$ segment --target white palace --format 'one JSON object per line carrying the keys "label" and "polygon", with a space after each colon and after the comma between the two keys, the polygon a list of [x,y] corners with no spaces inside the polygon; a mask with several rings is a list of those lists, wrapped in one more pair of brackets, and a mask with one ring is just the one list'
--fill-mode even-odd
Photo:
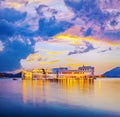
{"label": "white palace", "polygon": [[52,70],[44,69],[34,69],[31,71],[23,71],[22,74],[22,79],[46,79],[53,78],[51,79],[58,78],[94,78],[94,67],[90,66],[84,66],[84,65],[80,67],[79,66],[77,70],[71,70],[66,67],[54,68]]}

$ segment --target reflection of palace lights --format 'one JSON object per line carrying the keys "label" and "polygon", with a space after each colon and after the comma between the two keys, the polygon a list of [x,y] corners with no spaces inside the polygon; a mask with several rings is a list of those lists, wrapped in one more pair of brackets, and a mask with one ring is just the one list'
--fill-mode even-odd
{"label": "reflection of palace lights", "polygon": [[[67,99],[70,95],[71,96],[72,91],[73,93],[77,91],[81,93],[76,93],[78,94],[82,93],[85,94],[90,92],[93,91],[94,85],[94,80],[92,79],[83,79],[79,80],[73,79],[69,79],[65,78],[67,79],[62,79],[46,80],[24,80],[22,81],[23,91],[23,99],[24,103],[27,103],[30,99],[31,101],[32,99],[33,103],[36,103],[36,101],[42,102],[44,100],[48,100],[46,101],[53,100],[53,96],[51,96],[60,92],[56,92],[55,91],[57,90],[55,89],[59,90],[60,89],[64,89],[65,93],[66,94],[67,92],[67,95],[65,95],[64,94],[65,97],[63,98],[67,98],[66,97],[67,96],[68,96]],[[55,93],[51,93],[52,90]],[[60,95],[58,96],[64,96],[62,95]],[[60,101],[58,97],[59,102]],[[54,87],[55,86],[57,87]]]}

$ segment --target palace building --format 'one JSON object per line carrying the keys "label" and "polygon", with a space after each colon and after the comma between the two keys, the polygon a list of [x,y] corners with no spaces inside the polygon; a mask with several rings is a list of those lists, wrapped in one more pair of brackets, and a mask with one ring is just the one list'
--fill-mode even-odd
{"label": "palace building", "polygon": [[22,74],[22,78],[25,79],[47,79],[62,78],[94,78],[94,67],[90,66],[84,66],[84,65],[80,67],[79,66],[77,70],[71,70],[66,67],[54,68],[52,70],[44,69],[34,69],[31,71],[23,71]]}
{"label": "palace building", "polygon": [[64,77],[77,78],[83,78],[87,77],[85,78],[90,77],[94,77],[94,67],[90,66],[82,66],[80,67],[76,70],[71,70],[64,68],[59,68],[58,71],[58,77]]}

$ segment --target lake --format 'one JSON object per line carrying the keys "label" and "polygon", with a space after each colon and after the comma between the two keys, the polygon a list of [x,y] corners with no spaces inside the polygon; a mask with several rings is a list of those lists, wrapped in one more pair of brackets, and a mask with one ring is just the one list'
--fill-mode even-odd
{"label": "lake", "polygon": [[40,80],[21,80],[20,78],[17,80],[13,80],[10,78],[3,78],[1,79],[0,80],[0,117],[41,117],[55,116],[58,117],[65,117],[69,116],[72,117],[97,117],[120,117],[120,79],[118,78],[108,78],[92,80],[86,80],[68,79]]}

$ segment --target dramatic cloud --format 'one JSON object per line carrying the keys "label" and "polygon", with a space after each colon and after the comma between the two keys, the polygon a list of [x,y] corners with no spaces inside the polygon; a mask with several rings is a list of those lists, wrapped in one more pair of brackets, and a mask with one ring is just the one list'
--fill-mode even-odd
{"label": "dramatic cloud", "polygon": [[38,53],[33,53],[35,54],[30,54],[27,58],[26,60],[30,62],[36,61],[40,62],[41,61],[46,61],[47,60],[47,56],[43,56]]}
{"label": "dramatic cloud", "polygon": [[33,51],[33,50],[30,46],[25,44],[24,42],[24,44],[18,41],[14,41],[12,42],[7,44],[7,42],[4,49],[5,50],[1,52],[0,55],[0,63],[2,67],[0,67],[0,71],[12,71],[18,69],[20,69],[21,68],[20,61],[22,58],[26,58],[28,54],[32,53]]}
{"label": "dramatic cloud", "polygon": [[88,52],[95,49],[92,44],[88,42],[84,42],[84,45],[83,46],[79,46],[75,48],[77,49],[72,52],[69,52],[68,55],[76,54],[80,54]]}
{"label": "dramatic cloud", "polygon": [[53,36],[61,32],[65,32],[64,31],[72,26],[72,24],[66,21],[63,21],[57,22],[55,17],[53,16],[52,18],[51,16],[49,20],[48,20],[44,18],[41,18],[39,21],[39,32],[38,30],[39,35],[47,37],[45,36]]}
{"label": "dramatic cloud", "polygon": [[28,35],[30,34],[31,31],[29,31],[29,34],[28,33],[28,27],[22,25],[22,20],[23,22],[26,16],[26,13],[24,13],[26,12],[22,13],[12,8],[2,8],[4,9],[0,9],[0,15],[1,13],[0,18],[0,38],[4,41],[8,39],[9,37],[13,37],[20,34],[21,35]]}
{"label": "dramatic cloud", "polygon": [[22,13],[12,8],[2,8],[4,9],[0,9],[0,19],[3,19],[9,22],[12,22],[13,23],[20,20],[24,20],[26,16],[26,12],[24,12]]}
{"label": "dramatic cloud", "polygon": [[50,9],[47,5],[39,5],[38,9],[37,7],[36,9],[37,13],[41,16],[48,17],[52,17],[50,16],[54,15],[58,13],[58,11],[54,9]]}
{"label": "dramatic cloud", "polygon": [[91,21],[92,21],[97,24],[97,23],[100,24],[102,25],[100,26],[104,25],[105,21],[109,18],[109,14],[105,13],[102,12],[99,6],[99,1],[97,0],[92,1],[94,0],[77,0],[79,1],[73,0],[74,1],[68,0],[64,0],[67,6],[69,6],[75,13],[77,18],[78,17],[79,17],[87,23]]}
{"label": "dramatic cloud", "polygon": [[[102,60],[102,63],[105,63],[108,58],[112,58],[109,61],[109,66],[118,65],[120,57],[118,54],[120,49],[120,10],[119,6],[120,2],[119,0],[56,0],[58,1],[52,0],[2,0],[0,3],[0,62],[1,68],[0,66],[0,71],[12,71],[20,68],[24,68],[28,69],[33,68],[46,68],[57,67],[67,65],[74,66],[78,66],[83,64],[92,64],[100,67],[99,62],[94,62]],[[102,57],[105,59],[100,59]]]}
{"label": "dramatic cloud", "polygon": [[[105,33],[103,32],[110,31],[118,31],[120,28],[120,13],[118,9],[116,9],[120,7],[118,7],[118,3],[120,3],[120,1],[116,0],[115,1],[107,0],[89,0],[64,0],[65,4],[77,15],[72,19],[75,21],[79,20],[80,23],[79,23],[82,28],[81,28],[84,36],[96,35],[100,34],[101,35]],[[114,37],[115,39],[114,35],[110,35]],[[86,28],[87,27],[89,28]]]}
{"label": "dramatic cloud", "polygon": [[0,37],[5,36],[10,37],[8,36],[13,36],[15,32],[15,26],[11,23],[7,22],[9,21],[4,20],[0,20]]}
{"label": "dramatic cloud", "polygon": [[[73,12],[72,12],[67,8],[68,7],[64,5],[66,4],[60,3],[55,5],[54,5],[50,7],[51,6],[44,5],[40,5],[36,8],[37,14],[41,17],[46,17],[46,19],[48,19],[53,16],[55,17],[57,21],[65,21],[63,20],[70,22],[71,22],[71,19],[75,16]],[[60,7],[61,4],[62,7]]]}
{"label": "dramatic cloud", "polygon": [[[63,42],[68,44],[69,45],[74,47],[74,49],[69,51],[68,55],[77,54],[82,54],[92,51],[99,52],[110,51],[110,47],[112,51],[113,50],[117,47],[118,49],[120,45],[120,41],[119,40],[110,38],[108,39],[104,37],[100,37],[99,35],[99,38],[95,37],[88,37],[80,36],[80,34],[76,35],[77,30],[81,30],[79,28],[75,27],[74,28],[73,27],[71,31],[71,29],[69,29],[65,32],[61,34],[59,34],[55,36],[56,40],[54,40],[54,42],[58,42],[59,43]],[[73,31],[72,33],[73,29],[75,30],[75,34]]]}

